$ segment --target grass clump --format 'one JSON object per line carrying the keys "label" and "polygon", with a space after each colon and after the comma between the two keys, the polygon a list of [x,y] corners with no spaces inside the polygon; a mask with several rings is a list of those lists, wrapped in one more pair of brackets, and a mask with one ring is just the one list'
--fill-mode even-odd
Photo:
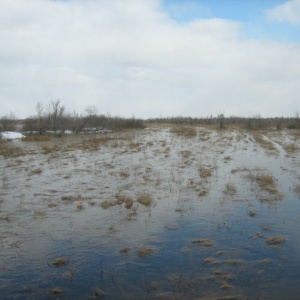
{"label": "grass clump", "polygon": [[235,186],[233,184],[227,183],[225,186],[225,188],[223,192],[224,194],[234,196],[232,195],[236,194],[236,190],[237,191]]}
{"label": "grass clump", "polygon": [[137,248],[136,254],[137,256],[142,257],[144,257],[142,258],[150,256],[153,252],[153,248],[150,246],[144,245],[146,246],[143,246],[138,249]]}
{"label": "grass clump", "polygon": [[33,170],[32,170],[29,175],[38,175],[42,173],[42,169],[41,168],[37,168]]}
{"label": "grass clump", "polygon": [[294,188],[294,192],[298,194],[300,197],[300,184],[296,185]]}
{"label": "grass clump", "polygon": [[68,261],[67,258],[63,257],[58,257],[60,258],[56,258],[53,262],[52,264],[57,267],[63,266],[67,264]]}
{"label": "grass clump", "polygon": [[214,245],[212,241],[208,239],[203,239],[199,238],[201,239],[193,239],[192,242],[194,244],[200,244],[205,247],[210,247]]}
{"label": "grass clump", "polygon": [[271,194],[275,195],[279,195],[279,191],[278,190],[276,187],[276,185],[274,177],[272,175],[264,174],[257,174],[255,178],[256,181],[260,188],[260,190],[265,191]]}
{"label": "grass clump", "polygon": [[50,294],[58,294],[62,293],[62,289],[57,287],[53,287],[55,288],[52,288],[50,292],[52,293]]}
{"label": "grass clump", "polygon": [[201,167],[199,170],[200,177],[203,178],[207,178],[212,176],[212,172],[211,168],[205,167]]}
{"label": "grass clump", "polygon": [[285,242],[287,240],[283,237],[279,236],[272,236],[274,237],[270,237],[266,239],[266,243],[270,245],[275,245],[280,244]]}
{"label": "grass clump", "polygon": [[138,202],[143,205],[146,206],[150,206],[152,204],[153,200],[151,195],[147,194],[142,194],[138,196],[137,201]]}

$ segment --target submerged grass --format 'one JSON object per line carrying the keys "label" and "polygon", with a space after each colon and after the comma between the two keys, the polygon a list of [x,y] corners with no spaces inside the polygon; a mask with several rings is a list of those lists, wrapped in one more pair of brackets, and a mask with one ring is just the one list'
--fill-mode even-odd
{"label": "submerged grass", "polygon": [[143,205],[146,206],[150,206],[152,204],[153,200],[151,195],[146,193],[147,194],[142,194],[137,197],[137,202],[138,202]]}

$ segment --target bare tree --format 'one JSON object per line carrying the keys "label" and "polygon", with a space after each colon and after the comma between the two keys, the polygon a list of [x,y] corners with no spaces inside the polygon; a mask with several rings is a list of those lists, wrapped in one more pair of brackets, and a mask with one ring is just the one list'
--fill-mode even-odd
{"label": "bare tree", "polygon": [[96,116],[97,112],[97,110],[95,106],[88,106],[85,110],[87,114],[86,116],[81,119],[82,120],[78,126],[76,130],[77,133],[83,130],[83,129],[93,116]]}
{"label": "bare tree", "polygon": [[52,131],[57,131],[58,129],[62,130],[61,124],[62,126],[62,120],[64,115],[65,109],[65,107],[60,104],[60,100],[56,100],[58,101],[52,101],[49,106],[48,111],[49,119],[50,123],[50,127]]}
{"label": "bare tree", "polygon": [[3,116],[0,120],[0,127],[1,131],[14,131],[16,126],[16,117],[14,113],[12,112],[9,113],[11,114]]}
{"label": "bare tree", "polygon": [[40,134],[42,134],[44,130],[43,125],[44,114],[43,110],[43,106],[41,102],[39,102],[36,104],[37,120],[37,130],[38,130]]}

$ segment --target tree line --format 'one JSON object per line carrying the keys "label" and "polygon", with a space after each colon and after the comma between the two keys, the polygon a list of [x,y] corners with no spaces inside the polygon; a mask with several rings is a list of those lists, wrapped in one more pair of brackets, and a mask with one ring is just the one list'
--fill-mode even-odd
{"label": "tree line", "polygon": [[68,130],[77,133],[87,131],[94,131],[106,129],[110,130],[114,130],[130,128],[144,128],[146,123],[151,124],[196,125],[215,125],[221,128],[228,126],[239,126],[246,129],[255,130],[271,128],[282,129],[282,128],[295,129],[300,129],[300,120],[299,113],[296,113],[294,117],[289,117],[263,118],[259,115],[250,118],[234,116],[225,117],[223,113],[215,117],[212,116],[199,118],[185,117],[180,116],[159,118],[144,119],[116,117],[101,114],[97,114],[97,109],[92,106],[87,107],[84,115],[72,114],[67,112],[65,106],[59,100],[55,101],[51,101],[45,108],[41,103],[37,103],[35,108],[36,114],[19,121],[12,112],[8,115],[0,117],[0,131],[22,131],[43,134],[51,132],[64,132]]}

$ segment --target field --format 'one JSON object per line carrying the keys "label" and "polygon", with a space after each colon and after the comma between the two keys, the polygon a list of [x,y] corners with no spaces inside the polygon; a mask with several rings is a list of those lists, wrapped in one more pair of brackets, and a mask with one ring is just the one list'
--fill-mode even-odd
{"label": "field", "polygon": [[208,127],[151,126],[145,129],[98,134],[51,136],[31,136],[19,141],[0,141],[0,258],[0,283],[1,299],[292,299],[299,299],[300,283],[300,133],[296,130],[247,131],[235,128],[222,130]]}

